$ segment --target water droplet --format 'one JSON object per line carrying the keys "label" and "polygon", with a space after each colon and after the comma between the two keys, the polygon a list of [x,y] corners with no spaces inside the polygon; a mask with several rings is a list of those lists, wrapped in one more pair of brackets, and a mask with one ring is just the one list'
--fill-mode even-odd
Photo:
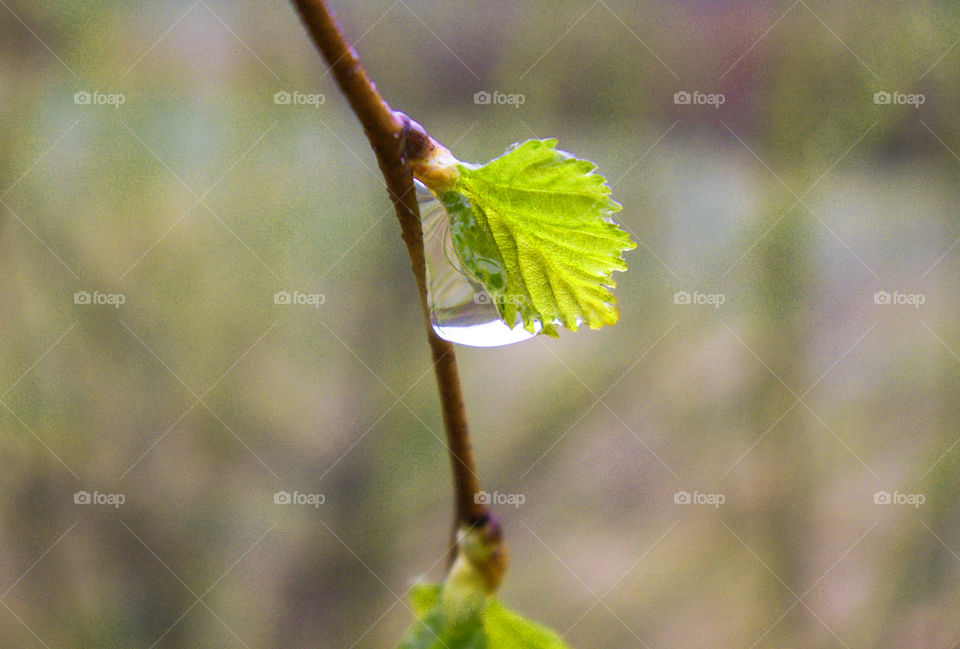
{"label": "water droplet", "polygon": [[[529,339],[535,335],[524,329],[518,313],[514,328],[509,327],[501,318],[493,299],[483,286],[465,271],[453,246],[448,215],[441,204],[421,182],[415,181],[423,231],[429,308],[433,327],[438,336],[448,341],[469,346],[488,347],[507,345]],[[537,332],[541,328],[537,322]]]}

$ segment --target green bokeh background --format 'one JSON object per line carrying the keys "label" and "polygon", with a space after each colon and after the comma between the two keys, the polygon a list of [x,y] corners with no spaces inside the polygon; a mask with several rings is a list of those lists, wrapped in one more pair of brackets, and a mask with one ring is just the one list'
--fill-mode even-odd
{"label": "green bokeh background", "polygon": [[[391,105],[410,114],[463,159],[482,163],[528,137],[557,137],[561,147],[598,163],[624,208],[618,218],[639,243],[618,279],[619,325],[494,349],[457,348],[481,477],[488,490],[525,496],[523,506],[497,508],[513,558],[501,599],[562,633],[573,647],[953,647],[960,638],[960,426],[960,327],[958,323],[960,122],[960,10],[954,3],[544,2],[332,2],[369,73]],[[0,7],[0,613],[0,645],[12,647],[390,647],[411,620],[403,596],[415,577],[441,578],[451,518],[450,480],[439,410],[412,274],[372,152],[288,3],[5,2]],[[273,304],[278,290],[323,294],[319,309]],[[319,508],[273,504],[280,489],[325,495]],[[124,494],[120,508],[73,503],[79,490]],[[674,92],[723,93],[722,107],[674,104]],[[881,90],[924,94],[921,107],[874,104]],[[320,107],[274,104],[277,91],[323,94]],[[123,94],[122,107],[75,104],[79,91]],[[124,295],[121,307],[74,304],[77,291]],[[674,304],[680,290],[725,296],[721,307]],[[924,296],[920,307],[874,304],[877,290]],[[481,90],[524,95],[521,107],[475,104]],[[679,491],[724,495],[720,507],[675,504]],[[874,504],[877,491],[923,495],[921,506]]]}

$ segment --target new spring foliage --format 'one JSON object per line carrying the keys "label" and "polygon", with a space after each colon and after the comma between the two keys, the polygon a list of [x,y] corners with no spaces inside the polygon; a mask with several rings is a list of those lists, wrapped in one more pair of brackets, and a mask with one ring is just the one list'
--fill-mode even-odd
{"label": "new spring foliage", "polygon": [[544,333],[556,336],[558,324],[575,331],[581,323],[595,329],[617,322],[616,300],[610,289],[616,286],[612,272],[627,270],[621,253],[637,246],[611,217],[622,207],[610,198],[610,189],[604,177],[594,173],[596,165],[556,149],[556,139],[524,141],[489,163],[479,166],[458,162],[444,166],[441,182],[426,172],[421,179],[442,202],[449,215],[453,245],[465,269],[481,283],[495,301],[503,320],[512,325],[519,313],[525,328],[533,333],[540,324]]}

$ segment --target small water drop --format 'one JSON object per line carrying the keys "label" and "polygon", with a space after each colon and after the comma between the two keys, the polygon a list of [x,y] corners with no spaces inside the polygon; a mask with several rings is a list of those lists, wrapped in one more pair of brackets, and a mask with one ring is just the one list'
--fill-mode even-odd
{"label": "small water drop", "polygon": [[[483,286],[466,272],[455,251],[450,232],[449,218],[442,205],[423,184],[415,180],[423,232],[429,307],[433,328],[439,337],[458,344],[480,347],[502,346],[526,340],[537,334],[524,330],[519,314],[513,328],[509,327],[501,318],[493,299]],[[542,328],[536,323],[537,332]]]}

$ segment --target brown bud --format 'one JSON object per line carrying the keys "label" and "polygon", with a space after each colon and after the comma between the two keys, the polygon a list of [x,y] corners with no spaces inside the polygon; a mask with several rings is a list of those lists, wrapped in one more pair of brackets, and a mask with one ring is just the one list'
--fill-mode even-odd
{"label": "brown bud", "polygon": [[459,177],[458,162],[448,149],[431,137],[420,124],[398,110],[396,114],[404,124],[403,154],[414,176],[436,194],[441,194],[453,188]]}

